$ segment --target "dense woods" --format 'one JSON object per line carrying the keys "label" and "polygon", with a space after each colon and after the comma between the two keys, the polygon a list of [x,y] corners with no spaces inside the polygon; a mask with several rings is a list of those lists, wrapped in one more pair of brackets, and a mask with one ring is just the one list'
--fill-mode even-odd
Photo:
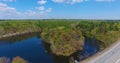
{"label": "dense woods", "polygon": [[112,43],[116,41],[119,37],[120,39],[120,22],[118,21],[106,21],[102,20],[104,21],[96,20],[97,21],[93,20],[19,20],[21,21],[17,20],[7,20],[3,21],[0,21],[0,34],[1,36],[7,34],[18,32],[31,31],[35,32],[36,31],[40,31],[41,33],[40,35],[43,40],[44,41],[52,45],[50,47],[51,50],[54,54],[68,56],[74,52],[78,50],[82,50],[82,48],[84,44],[84,36],[87,36],[93,38],[97,38],[95,39],[99,40],[105,44],[105,47],[102,48],[104,48],[108,46]]}

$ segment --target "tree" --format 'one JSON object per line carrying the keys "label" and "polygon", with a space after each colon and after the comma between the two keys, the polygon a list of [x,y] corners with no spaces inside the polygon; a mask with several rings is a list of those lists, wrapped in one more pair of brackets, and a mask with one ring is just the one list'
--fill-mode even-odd
{"label": "tree", "polygon": [[1,25],[0,27],[0,35],[3,35],[5,31],[3,27]]}

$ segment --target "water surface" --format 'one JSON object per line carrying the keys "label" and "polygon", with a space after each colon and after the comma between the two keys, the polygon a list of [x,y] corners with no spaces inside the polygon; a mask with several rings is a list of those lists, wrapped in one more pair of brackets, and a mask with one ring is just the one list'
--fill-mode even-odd
{"label": "water surface", "polygon": [[32,63],[54,63],[54,61],[52,55],[48,54],[45,50],[43,46],[42,41],[40,38],[36,37],[32,37],[30,38],[16,42],[12,42],[12,43],[8,41],[0,41],[1,45],[0,43],[0,57],[4,57],[3,56],[7,57],[11,59],[16,56],[19,56],[28,61]]}
{"label": "water surface", "polygon": [[[48,53],[46,48],[50,48],[48,47],[50,46],[46,47],[44,43],[43,41],[42,43],[42,39],[41,39],[37,36],[29,36],[30,34],[27,35],[23,37],[22,35],[21,37],[19,36],[13,37],[15,38],[10,38],[2,40],[0,40],[0,57],[6,57],[10,58],[11,61],[14,57],[19,56],[24,59],[31,63],[69,63],[70,56],[66,57],[62,56],[58,56],[51,54]],[[96,40],[88,38],[86,38],[85,42],[83,43],[85,43],[82,51],[80,51],[76,53],[77,52],[73,53],[72,57],[73,55],[74,59],[72,62],[74,63],[74,60],[75,60],[80,61],[85,59],[89,57],[90,56],[94,55],[96,53],[100,50],[98,46],[96,44]],[[80,56],[81,54],[82,58],[78,57],[79,54]]]}

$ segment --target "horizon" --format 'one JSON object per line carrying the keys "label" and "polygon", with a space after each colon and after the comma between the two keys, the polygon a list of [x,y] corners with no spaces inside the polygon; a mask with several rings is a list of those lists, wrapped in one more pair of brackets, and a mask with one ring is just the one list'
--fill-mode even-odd
{"label": "horizon", "polygon": [[101,20],[103,21],[106,20],[110,21],[108,20],[113,21],[111,20],[119,21],[120,19],[0,19],[0,21],[5,20],[14,20],[12,21],[17,20],[99,20],[97,21]]}
{"label": "horizon", "polygon": [[119,9],[120,5],[119,6],[120,2],[120,1],[116,0],[28,0],[30,1],[24,0],[0,0],[0,20],[10,20],[8,19],[13,20],[33,20],[50,19],[72,19],[89,20],[120,20],[120,7]]}

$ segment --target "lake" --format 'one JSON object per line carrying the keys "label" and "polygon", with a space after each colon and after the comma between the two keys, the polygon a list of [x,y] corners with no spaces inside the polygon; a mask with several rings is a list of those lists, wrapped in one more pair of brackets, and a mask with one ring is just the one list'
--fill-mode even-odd
{"label": "lake", "polygon": [[[58,56],[52,55],[54,54],[49,54],[45,49],[44,45],[42,41],[42,39],[40,39],[40,38],[36,36],[33,36],[31,37],[19,40],[13,40],[12,38],[8,40],[7,39],[5,40],[1,40],[0,43],[0,57],[7,57],[11,59],[11,61],[13,57],[19,56],[24,59],[31,63],[62,63],[60,62],[65,63],[69,63],[69,57]],[[74,56],[74,60],[75,59],[78,61],[85,59],[89,56],[93,55],[94,54],[98,51],[100,50],[96,47],[94,45],[93,47],[90,43],[89,45],[89,42],[86,42],[84,47],[82,48],[84,48],[83,51],[82,51],[78,53],[77,54],[77,55],[72,55]],[[77,58],[77,57],[78,54],[80,54],[84,57],[80,59]],[[20,38],[22,37],[18,37],[16,38]],[[87,57],[86,55],[87,53]]]}

